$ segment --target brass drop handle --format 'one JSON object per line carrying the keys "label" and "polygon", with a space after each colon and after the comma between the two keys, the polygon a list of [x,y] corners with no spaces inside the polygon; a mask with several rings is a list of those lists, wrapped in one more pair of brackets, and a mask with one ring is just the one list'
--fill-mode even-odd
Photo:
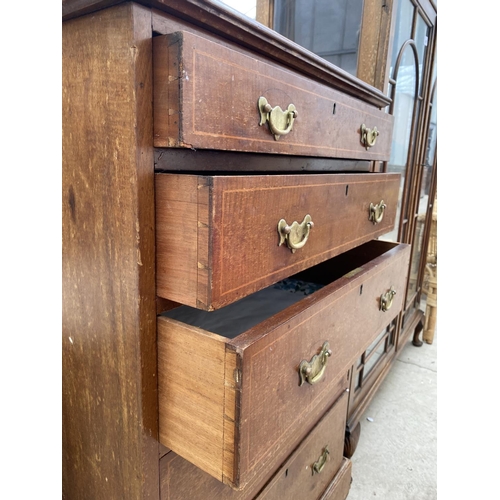
{"label": "brass drop handle", "polygon": [[300,379],[299,386],[303,386],[304,381],[312,385],[318,382],[323,376],[325,372],[328,359],[332,354],[332,352],[329,348],[329,342],[324,342],[324,343],[319,354],[314,355],[310,361],[302,360],[299,366],[299,375]]}
{"label": "brass drop handle", "polygon": [[267,121],[269,123],[269,127],[274,136],[275,140],[278,140],[281,136],[289,134],[292,130],[294,121],[298,114],[296,108],[293,104],[289,104],[287,110],[283,111],[280,106],[272,107],[268,102],[266,98],[261,96],[258,101],[258,106],[260,114],[260,126],[264,125]]}
{"label": "brass drop handle", "polygon": [[396,292],[392,286],[391,286],[390,290],[387,292],[381,295],[380,300],[380,309],[384,312],[388,311],[391,308],[393,301]]}
{"label": "brass drop handle", "polygon": [[300,224],[296,220],[290,225],[288,225],[285,219],[281,219],[278,223],[279,242],[278,246],[281,246],[285,242],[293,254],[296,250],[301,248],[306,244],[311,230],[314,226],[311,216],[308,213]]}
{"label": "brass drop handle", "polygon": [[376,204],[370,203],[369,212],[369,220],[373,222],[374,225],[381,222],[384,216],[385,210],[387,206],[382,199],[380,203]]}
{"label": "brass drop handle", "polygon": [[360,128],[361,138],[361,143],[365,146],[367,150],[371,147],[375,145],[378,135],[379,137],[379,132],[375,126],[371,129],[362,124]]}
{"label": "brass drop handle", "polygon": [[312,469],[312,475],[321,473],[327,461],[327,458],[329,454],[328,445],[325,448],[323,452],[316,462],[313,464]]}

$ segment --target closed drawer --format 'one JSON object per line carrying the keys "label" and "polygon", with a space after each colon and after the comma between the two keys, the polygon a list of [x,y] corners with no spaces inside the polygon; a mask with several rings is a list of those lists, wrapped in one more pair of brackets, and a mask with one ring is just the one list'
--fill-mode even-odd
{"label": "closed drawer", "polygon": [[291,458],[285,462],[278,472],[258,497],[258,500],[279,500],[297,498],[317,499],[325,490],[333,480],[342,465],[348,394],[344,393],[300,445]]}
{"label": "closed drawer", "polygon": [[[394,227],[401,178],[399,174],[372,173],[368,174],[245,175],[218,175],[156,174],[157,293],[160,297],[204,310],[218,309],[301,270],[321,262],[390,231]],[[303,223],[304,232],[284,241],[284,228],[280,234],[278,228],[282,219],[290,226]],[[370,219],[370,207],[379,205],[382,200],[386,209],[378,214],[378,224]],[[304,220],[309,215],[314,225],[310,230]],[[289,248],[289,241],[291,246],[303,246],[297,249]]]}
{"label": "closed drawer", "polygon": [[[215,479],[173,452],[161,459],[160,468],[161,500],[252,500],[261,491],[257,498],[261,500],[292,498],[301,498],[302,493],[308,499],[319,498],[343,464],[343,453],[347,405],[347,393],[344,392],[293,453],[277,471],[266,469],[261,476],[255,478],[240,491],[231,488]],[[313,474],[314,463],[317,471]],[[327,447],[328,454],[323,453]]]}
{"label": "closed drawer", "polygon": [[348,459],[344,457],[341,468],[320,499],[321,500],[345,500],[349,493],[351,485],[351,478],[352,462]]}
{"label": "closed drawer", "polygon": [[[229,48],[188,32],[179,32],[153,38],[154,72],[154,147],[176,147],[271,153],[356,159],[389,160],[390,156],[393,117],[374,106],[340,91],[263,60],[257,56]],[[378,133],[372,146],[362,143],[362,125],[373,131],[375,127]],[[261,113],[265,104],[260,98],[265,98],[271,112]]]}
{"label": "closed drawer", "polygon": [[[178,307],[158,317],[159,427],[161,443],[219,480],[240,489],[264,468],[275,469],[307,434],[321,415],[347,387],[347,373],[359,353],[368,347],[380,330],[398,314],[403,300],[410,246],[374,240],[215,312],[207,312],[185,306]],[[386,311],[381,309],[382,299],[391,288],[396,292],[387,303]]]}

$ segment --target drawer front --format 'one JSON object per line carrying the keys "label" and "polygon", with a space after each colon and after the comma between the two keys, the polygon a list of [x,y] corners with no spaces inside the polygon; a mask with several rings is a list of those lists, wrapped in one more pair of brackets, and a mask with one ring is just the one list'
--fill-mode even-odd
{"label": "drawer front", "polygon": [[[242,488],[265,469],[274,470],[288,457],[325,411],[348,386],[346,374],[359,354],[368,347],[380,330],[398,314],[403,300],[410,252],[410,246],[378,241],[373,241],[349,252],[354,254],[346,259],[354,263],[349,272],[293,305],[281,311],[232,339],[221,336],[167,317],[158,317],[160,439],[163,444],[218,479],[236,488]],[[342,269],[344,254],[321,265],[319,276],[332,275]],[[391,288],[397,292],[391,298],[388,310],[381,310],[382,299]],[[314,276],[316,267],[304,272]],[[196,314],[216,314],[193,310]]]}
{"label": "drawer front", "polygon": [[344,393],[305,439],[290,459],[286,461],[272,480],[258,497],[258,500],[281,500],[285,498],[305,498],[314,499],[319,497],[334,478],[342,465],[348,394]]}
{"label": "drawer front", "polygon": [[349,459],[345,458],[344,457],[341,469],[339,471],[324,493],[320,500],[345,500],[349,494],[352,476],[351,477],[352,463]]}
{"label": "drawer front", "polygon": [[[393,117],[374,106],[293,72],[268,63],[255,56],[236,51],[188,32],[179,32],[153,38],[154,64],[154,147],[178,147],[201,149],[211,149],[357,159],[386,160],[390,158]],[[363,125],[368,128],[369,144],[362,143]],[[269,112],[263,111],[267,101]]]}
{"label": "drawer front", "polygon": [[[319,497],[343,464],[343,452],[347,405],[347,394],[344,392],[334,405],[318,423],[293,454],[277,471],[266,469],[260,476],[256,477],[242,490],[235,490],[222,483],[173,452],[163,457],[160,463],[161,500],[205,500],[209,499],[226,500],[253,500],[265,484],[265,488],[257,498],[263,500],[290,498],[299,498],[298,494],[307,493],[305,497],[312,499]],[[316,462],[318,472],[312,473],[312,468]],[[328,455],[323,453],[328,446]]]}
{"label": "drawer front", "polygon": [[[399,174],[340,174],[225,176],[197,176],[181,174],[156,174],[157,292],[160,297],[201,309],[210,310],[222,307],[295,273],[321,262],[390,231],[394,226],[401,178]],[[375,212],[378,223],[370,219],[370,207],[375,207],[383,201],[386,209]],[[300,226],[296,234],[286,235],[285,226]],[[309,214],[314,227],[309,228],[305,219]],[[278,231],[281,219],[285,224]]]}

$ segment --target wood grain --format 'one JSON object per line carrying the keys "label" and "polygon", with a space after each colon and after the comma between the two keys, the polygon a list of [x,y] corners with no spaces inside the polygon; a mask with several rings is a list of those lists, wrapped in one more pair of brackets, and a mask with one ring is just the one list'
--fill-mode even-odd
{"label": "wood grain", "polygon": [[[380,330],[399,313],[403,297],[400,293],[387,313],[380,310],[380,296],[392,286],[399,290],[404,286],[410,250],[409,246],[375,240],[298,275],[302,279],[326,284],[323,288],[232,339],[227,339],[167,317],[160,317],[158,321],[160,432],[162,443],[210,474],[237,489],[241,489],[263,475],[265,470],[275,470],[287,457],[312,428],[323,413],[349,385],[348,371],[359,355],[373,342]],[[298,366],[303,359],[309,360],[318,353],[325,341],[329,341],[332,351],[324,376],[317,384],[299,386]],[[182,366],[182,373],[178,375],[172,366]]]}
{"label": "wood grain", "polygon": [[[318,498],[334,479],[342,464],[343,458],[343,446],[346,420],[347,402],[347,391],[339,399],[333,406],[321,419],[310,433],[299,446],[291,458],[286,461],[263,491],[258,496],[256,500],[281,500],[285,498]],[[328,448],[327,460],[321,472],[313,474],[312,469],[314,463],[318,461],[324,452]]]}
{"label": "wood grain", "polygon": [[341,468],[335,477],[319,500],[345,500],[348,496],[351,484],[351,479],[352,463],[348,458],[344,458]]}
{"label": "wood grain", "polygon": [[154,240],[154,195],[152,133],[152,104],[151,14],[148,9],[129,3],[64,23],[62,40],[63,182],[63,231],[62,405],[63,499],[159,498],[159,461],[156,362]]}
{"label": "wood grain", "polygon": [[389,74],[391,62],[388,58],[392,40],[391,33],[392,19],[394,15],[393,6],[393,0],[385,0],[383,3],[378,0],[365,0],[363,8],[363,13],[360,39],[358,53],[357,76],[364,81],[386,93],[388,89]]}
{"label": "wood grain", "polygon": [[[173,452],[162,458],[160,465],[161,500],[204,500],[208,499],[229,500],[271,499],[296,498],[293,494],[286,496],[284,492],[298,491],[307,487],[311,488],[317,495],[321,494],[331,480],[338,482],[340,474],[345,475],[345,461],[342,457],[346,412],[346,399],[345,392],[318,423],[307,437],[276,471],[266,468],[261,476],[257,476],[242,490],[235,490],[222,483]],[[329,444],[330,455],[326,467],[320,476],[312,476],[310,467],[317,459],[325,444]],[[262,493],[256,494],[263,489]]]}
{"label": "wood grain", "polygon": [[164,317],[158,317],[158,365],[160,436],[161,443],[179,454],[219,480],[223,481],[224,433],[227,429],[224,425],[225,385],[225,339],[221,337]]}
{"label": "wood grain", "polygon": [[[183,147],[201,149],[212,149],[374,160],[386,160],[390,158],[393,117],[375,107],[332,88],[314,81],[253,56],[249,56],[187,31],[183,31],[154,38],[154,46],[163,56],[155,56],[154,79],[155,93],[154,134],[156,147]],[[263,95],[272,107],[279,106],[284,110],[291,102],[296,106],[298,114],[291,132],[276,141],[267,124],[261,127],[257,101]],[[379,132],[376,144],[368,150],[361,144],[360,128],[362,123],[371,128],[376,126]],[[179,98],[179,103],[169,104],[166,96]]]}
{"label": "wood grain", "polygon": [[[366,256],[349,256],[344,260],[336,258],[319,267],[318,274],[324,277],[347,270],[346,263],[358,267],[359,273],[337,279],[320,290],[229,342],[242,352],[242,379],[240,440],[242,444],[240,460],[241,482],[245,482],[243,474],[250,476],[257,473],[264,463],[271,467],[279,462],[282,444],[291,441],[318,417],[331,400],[334,385],[339,375],[348,371],[356,359],[374,340],[382,328],[398,314],[403,297],[401,293],[388,313],[379,310],[380,295],[394,285],[398,290],[404,286],[410,246],[374,241],[365,246]],[[322,380],[314,385],[299,386],[297,370],[302,359],[310,360],[318,352],[325,341],[329,342],[333,352]],[[310,282],[308,271],[297,276]],[[367,258],[377,248],[385,253]]]}
{"label": "wood grain", "polygon": [[[316,264],[388,232],[394,225],[400,181],[400,174],[342,174],[215,176],[192,176],[185,174],[156,174],[157,246],[157,293],[161,297],[205,310],[218,309],[303,269]],[[295,221],[301,222],[306,214],[310,214],[315,225],[305,246],[293,254],[285,245],[278,246],[277,222],[283,218],[290,224]],[[383,199],[387,205],[383,220],[375,226],[368,217],[370,203],[379,203]],[[198,221],[195,221],[195,200],[199,200]]]}
{"label": "wood grain", "polygon": [[162,202],[156,204],[156,225],[165,229],[156,233],[156,242],[161,258],[157,258],[157,294],[164,298],[196,307],[197,301],[198,263],[198,179],[193,176],[177,176],[171,178],[166,182],[157,183],[155,197]]}

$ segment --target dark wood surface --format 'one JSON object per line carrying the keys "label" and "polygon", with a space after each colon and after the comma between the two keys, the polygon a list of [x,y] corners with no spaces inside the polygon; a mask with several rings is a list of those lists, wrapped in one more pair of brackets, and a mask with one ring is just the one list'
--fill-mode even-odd
{"label": "dark wood surface", "polygon": [[243,172],[247,173],[254,172],[265,172],[270,174],[281,172],[295,173],[334,172],[370,172],[373,167],[373,163],[367,160],[357,160],[330,158],[321,158],[286,155],[246,153],[222,151],[202,150],[195,151],[177,148],[155,148],[155,171],[160,172],[203,172]]}
{"label": "dark wood surface", "polygon": [[[157,260],[157,294],[162,297],[201,309],[217,309],[301,270],[316,264],[388,232],[394,225],[400,181],[399,174],[318,174],[304,175],[200,176],[180,174],[156,174]],[[314,225],[305,246],[294,253],[284,244],[279,247],[278,222],[283,218],[290,225],[296,220],[299,224],[307,214],[311,215]],[[369,219],[369,206],[382,200],[387,204],[383,220],[375,226]]]}
{"label": "dark wood surface", "polygon": [[[388,160],[390,156],[393,117],[378,108],[293,72],[268,63],[250,53],[245,54],[185,30],[172,34],[154,38],[154,143],[156,147],[175,147],[270,153],[360,159]],[[284,110],[292,103],[296,106],[298,114],[291,132],[275,140],[268,124],[259,125],[261,118],[257,104],[262,95],[272,107],[279,106]],[[360,128],[363,123],[370,128],[376,126],[379,132],[375,145],[368,149],[362,144]]]}
{"label": "dark wood surface", "polygon": [[157,380],[155,319],[154,230],[154,199],[152,123],[151,11],[130,3],[62,24],[63,74],[62,110],[63,114],[62,235],[63,242],[62,277],[63,292],[62,343],[62,495],[69,500],[155,499],[159,497]]}

